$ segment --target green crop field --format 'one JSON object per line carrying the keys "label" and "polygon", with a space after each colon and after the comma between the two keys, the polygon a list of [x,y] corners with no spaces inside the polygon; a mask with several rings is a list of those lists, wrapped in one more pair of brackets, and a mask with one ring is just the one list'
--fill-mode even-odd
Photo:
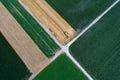
{"label": "green crop field", "polygon": [[120,12],[119,14],[120,8],[120,2],[111,10],[91,28],[86,32],[70,47],[70,51],[73,56],[86,70],[95,80],[120,80]]}
{"label": "green crop field", "polygon": [[34,41],[38,46],[45,54],[46,56],[50,57],[54,55],[56,51],[60,49],[59,47],[51,38],[43,29],[33,18],[21,5],[18,1],[19,0],[0,0],[9,11],[14,17],[23,28],[29,35]]}
{"label": "green crop field", "polygon": [[105,10],[115,1],[117,0],[68,0],[70,1],[64,0],[45,0],[62,16],[76,31],[80,32],[82,30],[89,24],[98,16]]}
{"label": "green crop field", "polygon": [[38,75],[37,76],[34,80],[88,80],[84,74],[72,63],[74,62],[70,62],[72,61],[64,54],[61,55],[53,62],[46,68]]}
{"label": "green crop field", "polygon": [[15,52],[8,43],[1,33],[0,34],[0,80],[28,80],[28,78],[29,78],[31,74],[28,69],[27,69],[25,65],[17,55]]}

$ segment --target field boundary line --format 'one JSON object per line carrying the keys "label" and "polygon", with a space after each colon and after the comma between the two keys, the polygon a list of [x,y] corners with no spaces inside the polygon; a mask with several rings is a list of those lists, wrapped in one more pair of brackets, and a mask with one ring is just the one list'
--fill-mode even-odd
{"label": "field boundary line", "polygon": [[95,24],[107,13],[117,4],[120,0],[115,1],[112,5],[109,6],[111,7],[109,7],[102,13],[89,25],[81,32],[72,40],[65,46],[61,47],[64,52],[65,50],[66,55],[73,61],[73,64],[74,62],[76,66],[87,76],[89,80],[95,80],[90,76],[92,75],[89,75],[85,69],[78,63],[74,57],[70,54],[69,49],[69,48],[71,45],[72,44],[81,36]]}
{"label": "field boundary line", "polygon": [[65,47],[67,48],[63,48],[63,52],[64,50],[65,52],[68,57],[80,70],[80,72],[81,70],[83,74],[90,80],[94,80],[87,72],[76,60],[77,59],[73,59],[75,58],[69,53],[69,47]]}
{"label": "field boundary line", "polygon": [[36,76],[40,74],[40,72],[41,72],[53,62],[62,54],[64,54],[64,51],[60,50],[58,51],[54,54],[56,55],[49,59],[49,61],[47,63],[43,64],[45,66],[39,69],[38,70],[35,74],[32,74],[30,78],[29,79],[29,80],[33,80]]}
{"label": "field boundary line", "polygon": [[112,5],[109,6],[111,7],[109,7],[102,13],[95,19],[92,21],[94,22],[92,22],[84,29],[73,39],[65,46],[69,46],[68,45],[70,46],[72,44],[81,36],[88,30],[96,23],[107,13],[117,4],[120,0],[115,1]]}
{"label": "field boundary line", "polygon": [[58,45],[60,46],[61,50],[63,50],[66,54],[73,62],[83,73],[87,76],[89,80],[94,80],[85,70],[76,60],[77,59],[73,58],[74,57],[70,54],[69,49],[70,45],[72,44],[81,36],[88,30],[96,23],[107,13],[117,4],[120,0],[116,0],[111,6],[110,4],[110,8],[109,6],[105,11],[102,12],[104,13],[102,13],[95,19],[84,29],[83,30],[82,32],[81,32],[74,38],[65,46],[63,46],[60,44],[59,43],[50,33],[45,27],[44,29],[44,25],[41,25],[43,24],[39,22],[41,21],[37,21],[39,20],[35,18],[36,17],[32,15],[34,14],[31,14],[32,13],[28,10],[30,9],[28,9],[22,4],[20,3],[22,3],[21,0],[18,0],[19,2],[28,12],[29,13],[34,17],[34,19],[38,22],[41,26],[51,37],[57,44]]}
{"label": "field boundary line", "polygon": [[81,36],[89,29],[97,22],[108,12],[117,4],[120,0],[115,1],[114,3],[101,14],[95,19],[94,18],[93,22],[90,23],[92,24],[90,24],[84,29],[74,38],[66,45],[64,46],[59,43],[55,38],[48,30],[49,29],[46,29],[42,23],[34,16],[31,12],[21,1],[22,0],[18,0],[19,3],[27,10],[30,15],[32,15],[32,16],[41,26],[49,35],[57,44],[57,45],[61,46],[59,47],[61,48],[65,47],[69,45],[70,46],[72,44]]}

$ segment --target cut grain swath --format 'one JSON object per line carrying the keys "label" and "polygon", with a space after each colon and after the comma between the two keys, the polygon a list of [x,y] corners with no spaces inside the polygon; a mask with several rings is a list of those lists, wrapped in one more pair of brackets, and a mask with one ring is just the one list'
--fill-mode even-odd
{"label": "cut grain swath", "polygon": [[67,44],[70,40],[74,38],[76,34],[76,31],[62,18],[60,18],[62,17],[58,15],[57,12],[56,12],[43,0],[22,0],[23,3],[29,10],[40,22],[43,26],[43,28],[44,26],[47,30],[48,28],[52,35],[53,34],[59,42],[63,45]]}

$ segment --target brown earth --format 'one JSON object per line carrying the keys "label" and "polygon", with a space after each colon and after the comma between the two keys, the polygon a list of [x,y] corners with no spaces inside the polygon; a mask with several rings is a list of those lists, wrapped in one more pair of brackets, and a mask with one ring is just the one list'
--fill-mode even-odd
{"label": "brown earth", "polygon": [[38,71],[39,70],[45,67],[47,63],[50,63],[49,59],[48,59],[36,45],[32,40],[22,28],[17,22],[10,14],[4,6],[0,3],[0,30],[1,32],[9,43],[11,45],[18,55],[22,60],[28,68],[33,74],[36,74]]}

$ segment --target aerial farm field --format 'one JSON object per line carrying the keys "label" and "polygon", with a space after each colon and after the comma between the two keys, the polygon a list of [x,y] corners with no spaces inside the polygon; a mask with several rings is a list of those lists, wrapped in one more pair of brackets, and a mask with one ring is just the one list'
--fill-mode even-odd
{"label": "aerial farm field", "polygon": [[98,16],[116,0],[68,0],[70,1],[62,0],[46,0],[62,17],[77,31],[79,32],[81,31],[87,26]]}
{"label": "aerial farm field", "polygon": [[86,76],[77,68],[73,62],[71,62],[71,61],[65,54],[61,54],[58,58],[47,67],[38,75],[36,77],[34,80],[88,80]]}
{"label": "aerial farm field", "polygon": [[70,51],[71,53],[74,57],[85,69],[95,80],[119,80],[120,78],[120,44],[120,12],[119,14],[120,8],[120,2],[111,10],[91,28],[86,32],[70,47]]}
{"label": "aerial farm field", "polygon": [[22,27],[30,36],[35,42],[38,46],[45,54],[46,56],[50,57],[54,55],[60,48],[58,46],[53,40],[43,29],[30,14],[26,11],[18,1],[19,0],[0,0],[4,5],[10,12]]}
{"label": "aerial farm field", "polygon": [[0,0],[0,80],[119,80],[120,78],[120,63],[119,65],[120,57],[120,12],[119,14],[120,8],[120,0],[62,0]]}
{"label": "aerial farm field", "polygon": [[31,74],[25,65],[21,60],[16,53],[8,43],[1,33],[0,34],[0,80],[24,80],[28,79],[28,76],[29,78]]}

